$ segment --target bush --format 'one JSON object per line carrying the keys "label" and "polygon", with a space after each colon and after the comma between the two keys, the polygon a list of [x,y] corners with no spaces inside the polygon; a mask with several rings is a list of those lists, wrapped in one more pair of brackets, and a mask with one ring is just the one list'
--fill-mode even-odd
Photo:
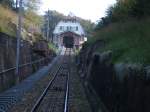
{"label": "bush", "polygon": [[113,61],[114,63],[127,61],[128,62],[146,64],[150,64],[150,48],[149,44],[150,40],[149,34],[150,36],[149,28],[150,30],[150,25],[149,27],[150,22],[149,18],[138,21],[136,19],[124,22],[113,23],[106,27],[96,31],[94,37],[87,41],[90,44],[95,42],[92,41],[103,40],[106,42],[106,47],[102,49],[96,49],[100,52],[102,52],[106,50],[112,50],[113,52]]}

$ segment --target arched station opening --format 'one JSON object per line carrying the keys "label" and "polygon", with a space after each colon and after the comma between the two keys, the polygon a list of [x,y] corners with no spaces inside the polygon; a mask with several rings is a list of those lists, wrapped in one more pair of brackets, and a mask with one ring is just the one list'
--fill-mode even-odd
{"label": "arched station opening", "polygon": [[59,35],[59,43],[60,45],[65,47],[68,48],[79,48],[80,44],[80,40],[81,36],[73,32],[67,31],[68,32],[64,32]]}
{"label": "arched station opening", "polygon": [[74,46],[74,40],[73,36],[64,36],[63,39],[63,45],[67,48],[73,48]]}

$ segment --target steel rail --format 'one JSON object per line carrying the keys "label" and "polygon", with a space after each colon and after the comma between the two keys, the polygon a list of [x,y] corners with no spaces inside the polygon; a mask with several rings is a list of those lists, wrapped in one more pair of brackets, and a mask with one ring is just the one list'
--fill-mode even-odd
{"label": "steel rail", "polygon": [[[30,65],[43,61],[44,60],[48,58],[43,58],[32,62],[20,65],[19,68],[20,68]],[[1,71],[0,74],[1,75],[4,73],[11,71],[17,68],[15,67],[14,67],[4,70]]]}
{"label": "steel rail", "polygon": [[69,76],[70,74],[68,70],[68,72],[67,76],[68,74],[67,79],[67,85],[65,97],[65,100],[64,103],[65,101],[64,106],[64,112],[67,112],[68,110],[68,105],[69,93]]}
{"label": "steel rail", "polygon": [[[68,112],[68,105],[69,93],[69,89],[70,75],[70,69],[68,64],[68,68],[67,81],[67,85],[65,86],[67,86],[66,90],[65,99],[64,103],[65,101],[64,106],[64,112]],[[71,48],[69,54],[70,57],[71,52]]]}
{"label": "steel rail", "polygon": [[[59,65],[59,66],[57,70],[56,72],[55,70],[54,77],[53,76],[52,80],[50,80],[49,84],[47,86],[44,90],[41,95],[38,99],[33,107],[30,112],[36,112],[41,103],[46,95],[46,94],[51,86],[52,84],[55,80],[57,76],[59,71],[61,70],[62,66],[63,65]],[[65,53],[66,55],[66,50]]]}
{"label": "steel rail", "polygon": [[56,71],[54,76],[45,89],[35,104],[32,109],[31,112],[36,112],[36,111],[44,98],[48,90],[54,81],[56,77],[58,74],[58,73],[60,70],[62,66],[60,65],[57,71]]}

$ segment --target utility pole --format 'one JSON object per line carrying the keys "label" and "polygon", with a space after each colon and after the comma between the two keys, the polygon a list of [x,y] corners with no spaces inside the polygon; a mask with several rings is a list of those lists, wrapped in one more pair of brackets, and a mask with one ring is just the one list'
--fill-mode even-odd
{"label": "utility pole", "polygon": [[47,28],[47,41],[49,41],[49,26],[50,28],[49,23],[50,25],[49,15],[50,11],[48,9],[48,13],[47,17],[48,21]]}
{"label": "utility pole", "polygon": [[17,35],[17,47],[16,60],[16,69],[15,73],[17,78],[17,83],[19,83],[19,69],[20,55],[20,43],[21,37],[22,23],[22,7],[23,9],[22,4],[22,0],[19,0],[19,11],[18,22]]}

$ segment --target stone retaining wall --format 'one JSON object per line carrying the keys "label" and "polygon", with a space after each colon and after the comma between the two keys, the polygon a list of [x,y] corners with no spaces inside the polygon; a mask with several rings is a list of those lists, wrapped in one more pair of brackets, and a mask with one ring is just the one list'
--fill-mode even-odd
{"label": "stone retaining wall", "polygon": [[85,85],[87,88],[92,87],[96,92],[105,106],[109,112],[149,112],[150,110],[150,75],[149,77],[150,71],[150,67],[146,67],[142,65],[138,64],[123,63],[113,64],[111,61],[113,52],[109,51],[102,53],[96,53],[94,48],[93,50],[92,47],[86,47],[81,51],[78,62],[79,72],[80,73]]}

